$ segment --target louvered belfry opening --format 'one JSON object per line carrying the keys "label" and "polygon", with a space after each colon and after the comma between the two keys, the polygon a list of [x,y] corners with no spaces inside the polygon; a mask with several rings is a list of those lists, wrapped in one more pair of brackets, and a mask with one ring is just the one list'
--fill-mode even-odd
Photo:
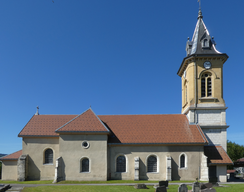
{"label": "louvered belfry opening", "polygon": [[202,75],[201,82],[201,97],[211,97],[212,95],[212,82],[211,75],[210,73],[206,73]]}

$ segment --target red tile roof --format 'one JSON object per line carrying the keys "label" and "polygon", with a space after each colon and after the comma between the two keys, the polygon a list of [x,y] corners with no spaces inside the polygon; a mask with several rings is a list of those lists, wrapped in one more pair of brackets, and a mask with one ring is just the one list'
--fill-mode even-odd
{"label": "red tile roof", "polygon": [[62,126],[77,116],[78,115],[34,115],[30,120],[19,134],[18,136],[20,137],[29,136],[58,136],[57,132],[56,134],[55,131],[55,130]]}
{"label": "red tile roof", "polygon": [[196,125],[189,125],[189,122],[186,116],[181,114],[177,115],[102,115],[98,116],[90,109],[80,115],[34,115],[24,128],[19,135],[20,137],[33,136],[58,136],[58,133],[75,133],[79,132],[81,133],[86,132],[105,133],[107,134],[110,132],[108,143],[139,144],[148,144],[152,143],[157,144],[206,144],[207,140],[200,127]]}
{"label": "red tile roof", "polygon": [[181,114],[179,115],[100,115],[98,116],[104,123],[112,132],[112,134],[109,138],[108,143],[136,143],[140,144],[144,143],[147,144],[151,143],[170,144],[184,144],[197,143],[206,144],[207,140],[201,130],[201,128],[195,125],[190,125],[186,116]]}
{"label": "red tile roof", "polygon": [[241,158],[235,161],[236,162],[244,163],[244,158]]}
{"label": "red tile roof", "polygon": [[18,159],[22,154],[22,150],[18,151],[9,155],[5,156],[1,158],[0,159],[1,161],[8,160],[18,160]]}
{"label": "red tile roof", "polygon": [[106,127],[101,121],[95,114],[91,109],[89,109],[83,113],[70,121],[61,127],[57,130],[56,131],[57,133],[68,132],[102,132],[109,133],[109,131]]}
{"label": "red tile roof", "polygon": [[233,163],[231,159],[229,157],[225,150],[220,146],[205,146],[204,149],[204,153],[208,158],[208,163],[211,165],[216,165],[220,164],[227,165],[232,165]]}
{"label": "red tile roof", "polygon": [[237,171],[235,170],[227,170],[227,174],[234,173]]}

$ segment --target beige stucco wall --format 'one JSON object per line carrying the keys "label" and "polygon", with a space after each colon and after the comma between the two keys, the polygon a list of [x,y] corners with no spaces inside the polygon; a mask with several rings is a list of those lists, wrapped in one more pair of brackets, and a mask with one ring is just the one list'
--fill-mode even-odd
{"label": "beige stucco wall", "polygon": [[[60,142],[59,140],[60,148],[60,156],[62,157],[64,164],[64,179],[67,180],[107,180],[107,135],[60,135]],[[89,158],[90,168],[88,173],[80,172],[80,162],[83,157]],[[89,144],[89,148],[82,147],[82,142],[86,140]]]}
{"label": "beige stucco wall", "polygon": [[[223,61],[219,58],[214,58],[210,57],[208,58],[196,58],[196,60],[190,60],[185,70],[185,76],[182,74],[181,78],[182,82],[182,112],[195,103],[195,98],[196,100],[197,104],[212,105],[225,106],[225,102],[223,98]],[[212,97],[217,99],[213,100],[201,99],[201,75],[206,72],[210,72],[212,75]],[[211,69],[206,70],[203,65],[205,61],[209,61],[213,64],[212,65]],[[186,91],[187,93],[187,99],[186,96]],[[196,80],[196,84],[195,86],[195,82]],[[187,86],[187,91],[186,89]]]}
{"label": "beige stucco wall", "polygon": [[17,174],[17,160],[5,160],[3,161],[2,162],[2,180],[17,180],[18,175]]}
{"label": "beige stucco wall", "polygon": [[219,182],[227,182],[227,167],[224,165],[218,165],[217,168],[217,174]]}
{"label": "beige stucco wall", "polygon": [[[27,154],[28,156],[28,175],[27,179],[30,180],[52,180],[54,179],[55,171],[55,161],[59,156],[59,138],[51,138],[45,137],[47,138],[23,138],[22,146],[23,148],[23,154]],[[53,164],[44,164],[44,153],[46,149],[51,148],[53,151]]]}
{"label": "beige stucco wall", "polygon": [[[172,159],[172,180],[195,180],[199,175],[199,167],[201,164],[201,159],[203,152],[203,146],[130,146],[126,145],[122,146],[122,145],[118,146],[111,145],[109,148],[109,166],[108,173],[110,178],[114,179],[133,180],[135,172],[134,169],[134,157],[140,157],[139,166],[139,179],[150,180],[166,180],[166,157],[171,155]],[[147,159],[150,155],[154,155],[157,157],[158,169],[157,173],[147,173]],[[116,158],[120,155],[125,155],[127,167],[126,168],[126,172],[120,173],[116,173]],[[187,165],[186,168],[180,169],[179,166],[180,156],[183,152],[186,156]]]}

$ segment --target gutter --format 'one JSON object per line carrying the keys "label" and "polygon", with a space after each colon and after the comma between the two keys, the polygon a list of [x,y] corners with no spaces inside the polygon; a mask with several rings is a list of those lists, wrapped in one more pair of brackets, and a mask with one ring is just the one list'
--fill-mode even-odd
{"label": "gutter", "polygon": [[206,143],[199,142],[195,142],[193,143],[108,143],[108,145],[127,145],[125,146],[130,145],[206,145]]}

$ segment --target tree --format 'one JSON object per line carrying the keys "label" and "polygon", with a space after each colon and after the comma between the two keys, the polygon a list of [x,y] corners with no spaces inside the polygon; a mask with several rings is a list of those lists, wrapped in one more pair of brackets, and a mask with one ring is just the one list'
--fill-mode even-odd
{"label": "tree", "polygon": [[[227,153],[233,162],[237,161],[236,160],[244,157],[244,146],[242,145],[237,144],[234,142],[230,142],[232,141],[227,140]],[[228,165],[228,169],[233,169],[233,165],[229,166]]]}
{"label": "tree", "polygon": [[1,179],[2,167],[2,162],[0,160],[0,179]]}

